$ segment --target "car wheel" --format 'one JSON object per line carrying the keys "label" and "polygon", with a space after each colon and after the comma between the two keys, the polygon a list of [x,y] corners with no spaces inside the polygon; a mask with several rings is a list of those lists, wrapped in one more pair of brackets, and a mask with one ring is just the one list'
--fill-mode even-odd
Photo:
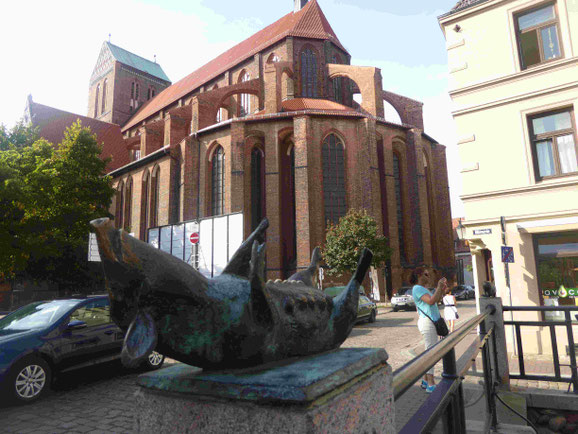
{"label": "car wheel", "polygon": [[374,323],[376,320],[376,312],[377,311],[373,310],[372,311],[369,318],[369,323]]}
{"label": "car wheel", "polygon": [[163,365],[165,359],[164,355],[162,355],[156,351],[152,351],[150,355],[148,356],[144,362],[144,365],[145,369],[149,370],[153,370],[158,369]]}
{"label": "car wheel", "polygon": [[398,311],[398,307],[396,306],[394,306],[393,309],[394,312],[397,312]]}
{"label": "car wheel", "polygon": [[10,387],[12,396],[19,402],[28,403],[33,402],[40,398],[46,391],[49,387],[51,379],[51,370],[47,362],[43,359],[39,357],[28,357],[14,365],[8,386]]}

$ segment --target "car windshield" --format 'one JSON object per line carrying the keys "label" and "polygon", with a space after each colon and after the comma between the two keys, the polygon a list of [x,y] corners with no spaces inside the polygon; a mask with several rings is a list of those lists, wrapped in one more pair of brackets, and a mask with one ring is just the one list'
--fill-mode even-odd
{"label": "car windshield", "polygon": [[411,293],[412,287],[406,287],[404,288],[400,288],[397,293],[396,296],[411,296]]}
{"label": "car windshield", "polygon": [[46,327],[58,320],[72,307],[79,303],[74,300],[57,300],[59,301],[41,302],[35,302],[20,309],[0,320],[0,331],[5,330],[25,330],[38,329]]}

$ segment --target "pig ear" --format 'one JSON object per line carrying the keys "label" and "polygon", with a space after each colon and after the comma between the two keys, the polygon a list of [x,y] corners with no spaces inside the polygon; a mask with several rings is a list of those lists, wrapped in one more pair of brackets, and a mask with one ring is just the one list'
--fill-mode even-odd
{"label": "pig ear", "polygon": [[129,327],[125,337],[121,354],[121,360],[124,366],[131,368],[137,367],[155,348],[157,344],[157,330],[152,316],[146,312],[139,311]]}
{"label": "pig ear", "polygon": [[265,232],[269,225],[268,219],[266,218],[262,220],[262,221],[252,234],[244,241],[235,253],[226,267],[223,272],[223,274],[229,274],[250,279],[251,267],[250,261],[252,253],[253,243],[258,241],[262,242],[264,239]]}

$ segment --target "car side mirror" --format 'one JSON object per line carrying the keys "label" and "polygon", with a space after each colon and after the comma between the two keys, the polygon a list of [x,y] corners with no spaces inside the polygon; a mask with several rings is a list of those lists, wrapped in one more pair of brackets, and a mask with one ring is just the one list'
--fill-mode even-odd
{"label": "car side mirror", "polygon": [[87,326],[86,322],[79,320],[74,320],[70,322],[67,327],[67,330],[76,330],[84,328],[88,327]]}

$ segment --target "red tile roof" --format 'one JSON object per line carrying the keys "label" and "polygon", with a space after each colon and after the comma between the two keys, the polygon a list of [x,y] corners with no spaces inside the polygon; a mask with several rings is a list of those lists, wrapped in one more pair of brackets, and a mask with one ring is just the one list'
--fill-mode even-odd
{"label": "red tile roof", "polygon": [[122,128],[123,132],[134,126],[203,85],[205,83],[252,56],[288,36],[316,39],[329,40],[345,51],[323,13],[316,0],[311,0],[299,12],[291,12],[272,24],[222,54],[181,80],[164,90],[140,108],[140,109]]}
{"label": "red tile roof", "polygon": [[130,161],[129,154],[122,135],[121,130],[119,125],[105,122],[64,111],[48,106],[36,103],[30,99],[27,108],[30,119],[33,125],[39,128],[39,135],[55,145],[61,143],[64,138],[65,130],[78,120],[80,120],[82,126],[89,127],[96,136],[98,142],[103,148],[101,155],[102,158],[112,157],[106,168],[107,172],[113,170],[126,164]]}
{"label": "red tile roof", "polygon": [[355,110],[351,108],[333,101],[328,100],[324,99],[302,98],[297,98],[288,100],[282,102],[283,111],[319,110],[344,111],[350,112]]}

